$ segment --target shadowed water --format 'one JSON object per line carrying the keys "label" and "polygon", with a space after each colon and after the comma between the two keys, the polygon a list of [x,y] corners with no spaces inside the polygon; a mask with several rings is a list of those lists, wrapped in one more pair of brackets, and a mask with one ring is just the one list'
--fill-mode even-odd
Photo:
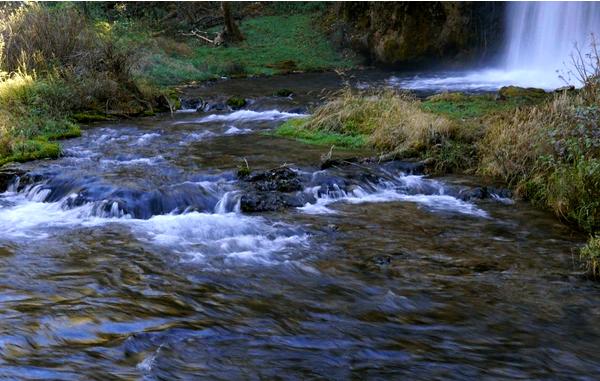
{"label": "shadowed water", "polygon": [[[495,200],[465,201],[457,197],[457,190],[474,186],[478,179],[455,177],[433,179],[409,173],[393,164],[319,170],[319,157],[330,148],[309,146],[264,134],[290,117],[303,117],[289,110],[309,103],[322,88],[333,89],[340,84],[327,74],[310,76],[310,85],[303,76],[264,81],[248,80],[222,82],[194,91],[207,98],[228,93],[253,97],[249,110],[202,114],[186,113],[88,127],[82,137],[64,142],[65,158],[22,165],[31,172],[0,197],[0,379],[46,380],[349,379],[591,379],[600,372],[599,285],[580,276],[574,251],[585,239],[547,214],[519,201]],[[315,202],[278,212],[243,214],[238,210],[243,185],[234,174],[245,158],[254,170],[273,168],[285,163],[299,173]],[[268,96],[284,85],[298,91],[291,99]],[[370,153],[333,151],[341,158]]]}

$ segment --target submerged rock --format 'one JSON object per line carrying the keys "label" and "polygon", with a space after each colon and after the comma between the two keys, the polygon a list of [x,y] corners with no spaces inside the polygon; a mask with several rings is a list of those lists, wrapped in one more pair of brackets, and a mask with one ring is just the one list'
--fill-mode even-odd
{"label": "submerged rock", "polygon": [[293,91],[289,89],[285,88],[283,88],[278,90],[277,90],[274,95],[280,97],[289,97],[293,95]]}
{"label": "submerged rock", "polygon": [[17,168],[2,168],[0,171],[0,193],[5,192],[11,184],[15,181],[17,177],[22,177],[26,172],[22,170]]}
{"label": "submerged rock", "polygon": [[497,198],[510,199],[513,195],[511,191],[507,189],[483,186],[469,189],[464,189],[459,191],[458,197],[464,201],[468,201],[474,199],[482,199]]}
{"label": "submerged rock", "polygon": [[220,103],[215,103],[210,105],[208,108],[211,111],[224,111],[228,109],[226,104],[222,103],[218,102]]}
{"label": "submerged rock", "polygon": [[303,114],[308,114],[308,108],[304,107],[295,107],[288,110],[287,111],[288,113]]}
{"label": "submerged rock", "polygon": [[231,109],[236,110],[241,108],[247,104],[247,102],[245,98],[233,96],[228,99],[226,103]]}
{"label": "submerged rock", "polygon": [[203,100],[202,99],[192,98],[181,98],[180,101],[182,110],[183,109],[190,109],[203,110],[205,104]]}

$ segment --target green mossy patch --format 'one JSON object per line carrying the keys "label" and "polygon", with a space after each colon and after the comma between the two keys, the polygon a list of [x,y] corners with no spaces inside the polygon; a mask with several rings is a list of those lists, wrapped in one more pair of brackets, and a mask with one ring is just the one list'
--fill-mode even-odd
{"label": "green mossy patch", "polygon": [[291,119],[287,121],[274,132],[274,135],[288,138],[292,138],[307,144],[330,146],[334,145],[341,148],[362,148],[366,146],[367,138],[365,135],[358,134],[354,135],[350,135],[313,130],[305,128],[303,119]]}
{"label": "green mossy patch", "polygon": [[[141,57],[140,68],[136,73],[138,77],[161,86],[168,86],[227,77],[262,76],[301,71],[319,71],[338,68],[353,68],[360,62],[356,56],[345,56],[334,48],[325,31],[314,23],[319,14],[312,11],[310,13],[263,16],[245,19],[240,24],[240,28],[245,38],[242,42],[225,46],[205,45],[192,38],[181,41],[170,40],[167,36],[168,43],[158,44],[152,36],[152,31],[142,25],[130,24],[117,30],[124,43],[131,43],[139,47]],[[218,27],[208,32],[218,32]],[[172,51],[164,50],[169,46]],[[175,45],[180,49],[172,49]]]}
{"label": "green mossy patch", "polygon": [[84,112],[79,112],[81,113],[77,113],[73,114],[72,118],[75,122],[80,123],[89,123],[99,121],[108,121],[112,118],[104,114],[89,112],[88,113]]}
{"label": "green mossy patch", "polygon": [[58,143],[35,139],[36,140],[28,140],[23,142],[17,143],[12,155],[0,158],[0,166],[10,162],[23,162],[42,159],[55,159],[61,156],[61,149]]}
{"label": "green mossy patch", "polygon": [[475,95],[468,95],[460,93],[444,93],[431,96],[422,102],[422,109],[426,111],[449,117],[457,120],[479,118],[494,113],[502,112],[522,106],[527,106],[541,103],[548,98],[548,94],[533,97],[513,96],[503,99],[493,94]]}
{"label": "green mossy patch", "polygon": [[230,107],[234,109],[238,109],[244,107],[247,103],[246,99],[245,99],[241,97],[233,96],[228,99],[227,98],[226,104]]}

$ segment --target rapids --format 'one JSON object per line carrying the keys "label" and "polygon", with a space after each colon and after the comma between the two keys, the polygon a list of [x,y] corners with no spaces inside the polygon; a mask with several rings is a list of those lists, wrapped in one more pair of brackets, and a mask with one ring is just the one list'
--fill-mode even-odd
{"label": "rapids", "polygon": [[[64,141],[65,157],[19,165],[27,173],[14,181],[0,197],[0,379],[120,379],[167,380],[228,379],[385,379],[404,378],[417,379],[584,379],[600,372],[599,285],[583,278],[575,265],[572,250],[586,239],[560,223],[551,215],[521,202],[495,197],[482,200],[460,197],[479,180],[465,177],[429,178],[398,163],[319,169],[320,156],[330,148],[310,146],[268,134],[286,119],[302,117],[317,95],[341,86],[335,75],[326,73],[224,81],[189,90],[188,96],[218,102],[228,95],[244,96],[252,100],[245,110],[201,113],[186,112],[122,122],[91,124],[81,138]],[[307,204],[266,213],[241,213],[240,198],[245,186],[235,175],[244,158],[256,172],[285,164],[300,176]],[[385,81],[386,73],[372,73],[356,79],[359,83]],[[280,87],[294,88],[295,96],[287,98],[270,96]],[[361,156],[371,152],[335,150],[336,157]]]}

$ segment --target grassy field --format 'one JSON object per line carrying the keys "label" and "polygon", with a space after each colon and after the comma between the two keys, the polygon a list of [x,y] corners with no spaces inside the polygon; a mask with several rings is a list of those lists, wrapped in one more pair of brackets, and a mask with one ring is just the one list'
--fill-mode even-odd
{"label": "grassy field", "polygon": [[194,38],[175,39],[166,37],[152,38],[150,30],[141,32],[133,25],[115,31],[124,35],[124,41],[130,41],[141,46],[142,52],[136,75],[162,86],[166,86],[225,77],[231,77],[280,74],[295,71],[311,71],[330,70],[336,68],[350,68],[357,64],[356,57],[345,57],[334,49],[324,33],[315,24],[318,19],[318,13],[286,15],[278,15],[257,17],[243,20],[239,26],[246,39],[236,45],[215,47],[203,43]]}

